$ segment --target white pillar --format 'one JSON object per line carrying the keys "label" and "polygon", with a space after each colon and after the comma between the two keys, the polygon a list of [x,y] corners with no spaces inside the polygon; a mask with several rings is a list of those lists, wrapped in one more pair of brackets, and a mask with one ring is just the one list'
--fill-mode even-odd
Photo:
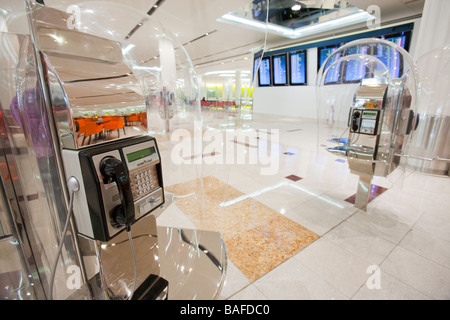
{"label": "white pillar", "polygon": [[235,80],[236,82],[235,88],[235,92],[236,106],[240,106],[241,96],[241,89],[242,85],[241,76],[241,70],[236,70]]}
{"label": "white pillar", "polygon": [[173,45],[171,41],[167,39],[161,38],[159,41],[160,63],[161,71],[161,83],[162,87],[164,87],[169,91],[174,92],[176,85],[176,68],[175,51]]}

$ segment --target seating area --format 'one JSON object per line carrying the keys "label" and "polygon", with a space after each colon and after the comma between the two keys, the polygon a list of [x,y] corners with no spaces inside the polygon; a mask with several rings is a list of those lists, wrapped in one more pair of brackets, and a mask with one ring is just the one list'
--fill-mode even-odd
{"label": "seating area", "polygon": [[79,118],[75,119],[76,130],[78,137],[82,137],[81,146],[88,145],[95,142],[99,140],[106,139],[113,131],[117,130],[118,135],[120,136],[120,129],[124,128],[124,117],[118,116],[103,116],[105,117],[85,118]]}
{"label": "seating area", "polygon": [[103,131],[104,129],[106,131],[106,135],[109,136],[113,133],[111,132],[117,131],[118,139],[120,136],[120,129],[123,129],[124,135],[125,133],[125,121],[124,117],[107,117],[109,120],[103,124]]}
{"label": "seating area", "polygon": [[138,125],[140,122],[140,118],[139,114],[133,114],[129,116],[124,117],[126,118],[126,124],[127,126],[134,125]]}
{"label": "seating area", "polygon": [[81,146],[88,145],[92,143],[95,143],[100,140],[104,140],[120,138],[122,130],[124,135],[126,134],[125,127],[128,126],[147,126],[147,116],[146,112],[140,112],[142,113],[132,114],[128,116],[122,116],[80,117],[75,119],[75,123],[77,135],[80,139],[82,136]]}
{"label": "seating area", "polygon": [[235,101],[207,101],[203,100],[201,101],[201,105],[202,107],[211,108],[209,107],[218,108],[223,108],[234,107],[236,106]]}

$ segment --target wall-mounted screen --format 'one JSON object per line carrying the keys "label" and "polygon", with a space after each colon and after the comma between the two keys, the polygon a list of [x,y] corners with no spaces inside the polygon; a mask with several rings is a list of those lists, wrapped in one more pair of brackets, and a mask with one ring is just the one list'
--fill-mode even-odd
{"label": "wall-mounted screen", "polygon": [[[400,78],[403,73],[403,63],[402,58],[399,52],[392,48],[384,46],[375,46],[373,50],[372,54],[382,61],[386,66],[389,69],[391,78]],[[410,31],[397,34],[382,36],[381,38],[395,43],[408,52],[409,48],[411,33]]]}
{"label": "wall-mounted screen", "polygon": [[271,68],[270,57],[262,57],[261,60],[259,71],[259,78],[258,76],[259,82],[259,86],[270,86],[271,84]]}
{"label": "wall-mounted screen", "polygon": [[407,51],[409,51],[410,44],[411,38],[411,31],[406,31],[408,32],[405,32],[394,34],[385,35],[380,38],[384,39],[395,43]]}
{"label": "wall-mounted screen", "polygon": [[278,86],[283,85],[287,85],[288,74],[287,63],[287,56],[286,54],[282,54],[280,55],[276,55],[272,56],[273,74],[273,85]]}
{"label": "wall-mounted screen", "polygon": [[[351,59],[346,62],[344,74],[344,82],[348,83],[349,82],[359,82],[365,77],[366,69],[364,62],[359,59]],[[347,56],[355,54],[361,55],[365,55],[370,54],[367,46],[357,46],[348,49],[346,53]]]}
{"label": "wall-mounted screen", "polygon": [[[327,62],[327,64],[324,68],[325,71],[328,68],[330,68],[326,74],[325,84],[339,83],[341,79],[340,75],[341,73],[341,69],[340,65],[333,65],[340,57],[340,53]],[[334,46],[320,47],[318,49],[318,67],[319,69],[329,56],[336,51],[339,47],[339,45],[332,45]]]}
{"label": "wall-mounted screen", "polygon": [[330,46],[326,47],[322,47],[318,48],[318,69],[320,69],[320,68],[325,61],[332,53],[338,49],[338,46]]}
{"label": "wall-mounted screen", "polygon": [[290,53],[290,85],[307,85],[307,71],[306,50],[302,50],[300,51]]}
{"label": "wall-mounted screen", "polygon": [[261,57],[258,57],[254,59],[254,67],[253,72],[252,85],[257,78],[258,72],[258,70],[260,65],[261,59]]}

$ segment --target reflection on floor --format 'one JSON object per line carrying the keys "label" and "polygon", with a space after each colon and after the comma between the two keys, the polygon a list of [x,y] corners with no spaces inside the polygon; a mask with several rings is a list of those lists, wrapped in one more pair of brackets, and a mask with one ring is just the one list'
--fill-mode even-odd
{"label": "reflection on floor", "polygon": [[[317,239],[318,235],[276,212],[269,207],[252,198],[245,198],[243,193],[213,177],[207,177],[202,179],[190,181],[169,187],[165,190],[175,194],[194,194],[190,197],[176,199],[176,205],[185,213],[199,230],[216,230],[221,232],[226,246],[228,257],[234,264],[249,280],[253,281],[262,276],[280,264]],[[206,191],[202,194],[203,188]],[[226,205],[227,200],[230,204]]]}
{"label": "reflection on floor", "polygon": [[[334,146],[327,131],[317,133],[317,120],[254,114],[252,119],[238,123],[228,117],[216,117],[211,112],[203,118],[203,132],[217,131],[223,134],[242,128],[260,133],[272,130],[270,135],[259,135],[258,141],[246,142],[249,146],[233,143],[236,149],[240,147],[249,153],[256,149],[259,155],[266,153],[271,146],[277,150],[278,169],[273,175],[261,175],[261,164],[219,163],[225,158],[224,149],[214,150],[206,148],[212,140],[206,140],[200,153],[193,155],[200,163],[188,159],[181,163],[173,160],[173,150],[178,144],[170,139],[170,134],[157,136],[159,145],[165,149],[161,153],[165,186],[177,196],[176,202],[158,217],[158,225],[216,230],[223,232],[228,251],[229,262],[226,279],[220,298],[229,299],[450,299],[450,181],[449,177],[424,175],[398,168],[386,178],[376,177],[371,181],[382,192],[368,204],[367,211],[359,210],[346,200],[356,193],[359,177],[350,173],[347,162],[328,152],[324,148]],[[279,141],[274,140],[275,128],[279,133]]]}
{"label": "reflection on floor", "polygon": [[[370,202],[378,196],[380,195],[388,189],[386,188],[375,185],[372,184],[369,196],[369,202]],[[344,200],[350,203],[355,204],[356,196],[356,194],[355,194]]]}

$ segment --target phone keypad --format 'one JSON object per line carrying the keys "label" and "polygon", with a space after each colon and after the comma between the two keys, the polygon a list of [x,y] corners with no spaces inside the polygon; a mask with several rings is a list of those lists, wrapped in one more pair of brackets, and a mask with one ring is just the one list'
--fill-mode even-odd
{"label": "phone keypad", "polygon": [[155,165],[150,167],[145,167],[142,169],[137,169],[131,172],[131,186],[133,195],[135,199],[140,198],[152,192],[155,188],[159,187],[159,183],[157,175]]}

